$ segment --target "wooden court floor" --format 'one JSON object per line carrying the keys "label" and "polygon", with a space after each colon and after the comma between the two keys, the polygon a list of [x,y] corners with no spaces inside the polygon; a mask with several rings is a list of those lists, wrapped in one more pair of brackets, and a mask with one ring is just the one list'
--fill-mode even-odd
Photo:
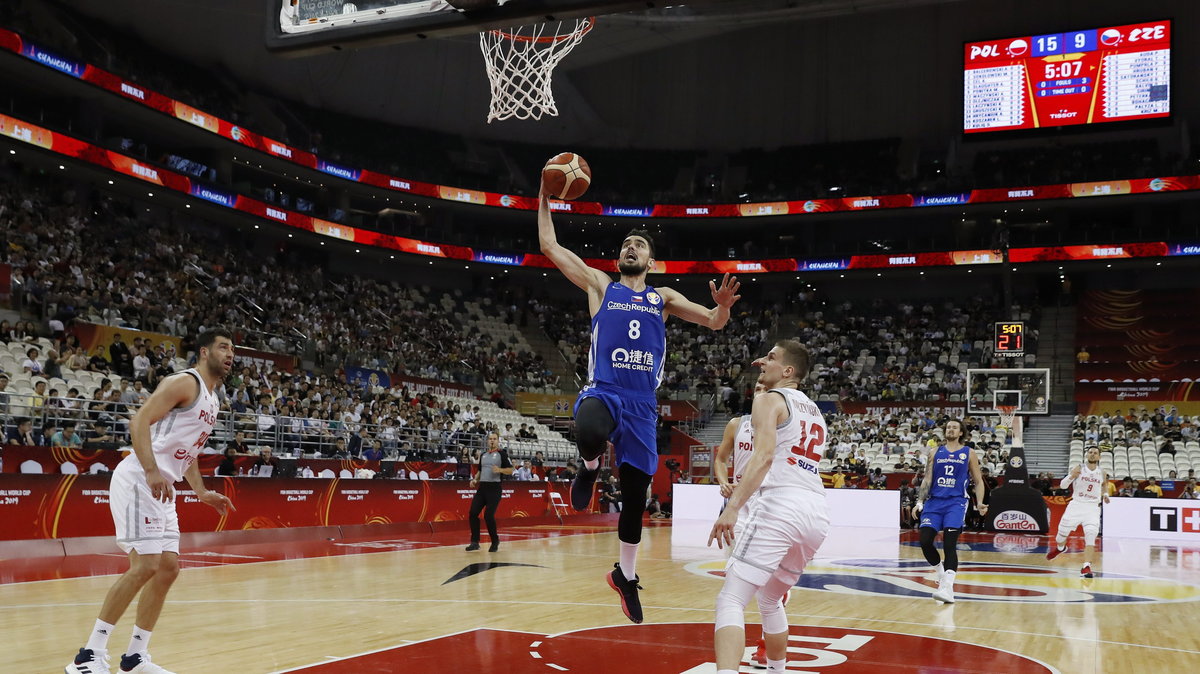
{"label": "wooden court floor", "polygon": [[[647,530],[638,567],[644,586],[645,625],[629,624],[603,578],[615,560],[617,541],[613,527],[524,527],[503,529],[501,551],[464,552],[465,532],[345,543],[332,555],[300,546],[189,551],[150,645],[155,661],[177,673],[360,672],[454,672],[699,674],[715,672],[711,652],[713,605],[721,583],[722,553],[704,547],[705,523],[680,522]],[[1105,541],[1096,579],[1079,578],[1080,553],[1046,561],[1044,536],[968,534],[961,543],[957,603],[946,607],[929,598],[934,582],[910,531],[847,528],[833,531],[786,608],[790,619],[789,672],[1180,672],[1200,669],[1200,548],[1137,540]],[[60,568],[47,575],[83,576],[16,582],[39,573],[12,573],[9,565],[0,586],[0,632],[8,645],[0,672],[59,672],[79,648],[114,577]],[[112,652],[121,653],[132,629],[132,608],[112,638]],[[94,573],[111,573],[121,565],[120,557],[96,557]],[[757,613],[747,611],[750,637],[756,636]]]}

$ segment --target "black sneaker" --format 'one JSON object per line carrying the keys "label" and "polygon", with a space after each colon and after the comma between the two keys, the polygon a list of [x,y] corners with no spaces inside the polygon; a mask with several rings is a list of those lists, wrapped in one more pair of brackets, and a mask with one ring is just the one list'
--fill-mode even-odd
{"label": "black sneaker", "polygon": [[489,552],[497,552],[499,549],[499,542],[492,542],[489,548]]}
{"label": "black sneaker", "polygon": [[614,570],[607,575],[607,581],[610,587],[620,595],[622,609],[625,615],[633,622],[639,624],[643,622],[643,615],[638,590],[643,589],[639,584],[640,578],[636,577],[632,580],[626,579],[618,563],[614,563]]}
{"label": "black sneaker", "polygon": [[577,511],[583,511],[587,510],[593,495],[593,487],[598,476],[599,468],[595,470],[589,470],[581,466],[571,486],[571,497],[572,507]]}
{"label": "black sneaker", "polygon": [[472,542],[464,549],[467,551],[472,551],[479,550],[480,546],[478,542]]}

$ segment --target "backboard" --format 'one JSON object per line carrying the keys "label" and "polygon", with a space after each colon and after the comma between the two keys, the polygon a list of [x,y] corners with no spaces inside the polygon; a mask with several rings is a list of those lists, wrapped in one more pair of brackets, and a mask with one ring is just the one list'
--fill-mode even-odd
{"label": "backboard", "polygon": [[1015,406],[1018,416],[1050,415],[1050,370],[1046,368],[1024,368],[1020,369],[968,369],[966,374],[967,400],[967,413],[971,415],[999,415],[998,406]]}
{"label": "backboard", "polygon": [[656,3],[624,0],[264,0],[268,3],[266,44],[269,50],[295,56],[434,37],[473,34],[492,29],[503,29],[529,24],[559,21],[594,15],[643,9]]}

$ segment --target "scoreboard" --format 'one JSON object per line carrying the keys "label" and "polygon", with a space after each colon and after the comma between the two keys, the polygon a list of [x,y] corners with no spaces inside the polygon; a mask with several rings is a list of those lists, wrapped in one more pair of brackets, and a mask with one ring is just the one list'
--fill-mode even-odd
{"label": "scoreboard", "polygon": [[995,322],[995,329],[993,353],[998,357],[1016,357],[1023,356],[1025,352],[1025,326],[1023,322],[1015,321]]}
{"label": "scoreboard", "polygon": [[964,102],[963,131],[968,133],[1049,127],[1165,117],[1170,115],[1171,21],[1162,21],[975,42],[964,44]]}

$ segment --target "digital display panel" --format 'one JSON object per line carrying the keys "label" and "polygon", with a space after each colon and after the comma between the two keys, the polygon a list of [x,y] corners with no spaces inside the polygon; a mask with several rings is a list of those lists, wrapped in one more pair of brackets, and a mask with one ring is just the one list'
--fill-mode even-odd
{"label": "digital display panel", "polygon": [[963,129],[965,133],[1027,129],[1165,117],[1170,115],[1171,21],[1161,21],[973,42],[964,44],[964,102]]}
{"label": "digital display panel", "polygon": [[1020,356],[1024,354],[1025,346],[1025,327],[1022,321],[995,322],[995,330],[994,353],[998,356]]}

